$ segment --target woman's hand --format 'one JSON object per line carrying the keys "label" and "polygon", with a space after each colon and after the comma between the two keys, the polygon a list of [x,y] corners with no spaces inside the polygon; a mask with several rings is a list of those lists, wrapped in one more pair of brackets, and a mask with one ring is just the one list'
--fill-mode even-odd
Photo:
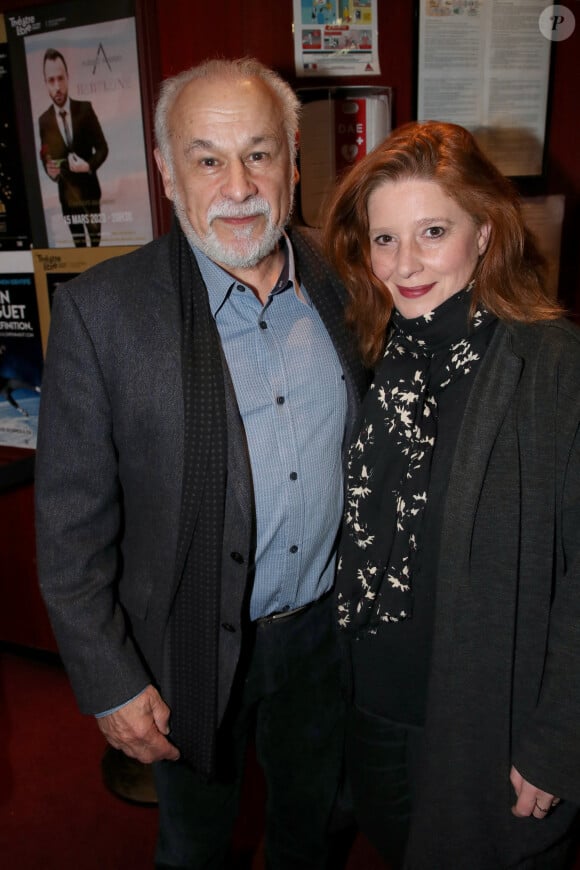
{"label": "woman's hand", "polygon": [[522,818],[532,816],[537,819],[544,819],[549,813],[560,801],[560,799],[549,793],[537,788],[526,780],[513,765],[510,772],[510,780],[518,799],[512,809],[512,813],[516,816]]}

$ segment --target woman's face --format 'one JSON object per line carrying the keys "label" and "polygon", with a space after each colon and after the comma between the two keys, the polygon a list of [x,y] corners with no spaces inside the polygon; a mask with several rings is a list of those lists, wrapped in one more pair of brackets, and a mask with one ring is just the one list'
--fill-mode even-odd
{"label": "woman's face", "polygon": [[368,201],[368,213],[371,261],[373,272],[390,291],[395,306],[405,318],[415,318],[431,311],[469,283],[480,255],[485,251],[489,235],[489,224],[477,227],[471,217],[435,182],[416,179],[385,182],[372,193]]}

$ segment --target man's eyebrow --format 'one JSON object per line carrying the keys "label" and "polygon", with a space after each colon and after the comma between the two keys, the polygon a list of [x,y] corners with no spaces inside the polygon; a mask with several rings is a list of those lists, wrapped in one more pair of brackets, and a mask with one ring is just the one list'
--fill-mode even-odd
{"label": "man's eyebrow", "polygon": [[194,139],[187,143],[185,149],[186,153],[197,150],[210,150],[215,147],[213,143],[209,140],[199,139]]}
{"label": "man's eyebrow", "polygon": [[[187,143],[184,150],[186,154],[198,151],[219,151],[221,147],[211,140],[196,138]],[[271,142],[275,144],[279,142],[279,138],[272,134],[262,134],[250,137],[243,147],[248,148],[252,148],[265,143]]]}

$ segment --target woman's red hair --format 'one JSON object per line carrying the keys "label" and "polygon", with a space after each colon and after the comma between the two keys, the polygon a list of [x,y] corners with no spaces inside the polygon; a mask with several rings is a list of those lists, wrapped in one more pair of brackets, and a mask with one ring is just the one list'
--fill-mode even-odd
{"label": "woman's red hair", "polygon": [[486,251],[480,258],[474,274],[475,283],[472,292],[472,311],[479,303],[502,320],[531,322],[561,316],[562,308],[548,297],[542,277],[543,259],[523,221],[518,194],[512,184],[483,154],[471,133],[456,124],[430,121],[409,123],[400,127],[352,168],[339,182],[330,200],[324,228],[324,240],[328,256],[346,284],[350,297],[347,318],[357,336],[365,361],[372,365],[380,356],[393,305],[389,291],[372,272],[367,207],[370,194],[384,182],[414,179],[434,181],[471,217],[477,227],[489,223],[490,233]]}

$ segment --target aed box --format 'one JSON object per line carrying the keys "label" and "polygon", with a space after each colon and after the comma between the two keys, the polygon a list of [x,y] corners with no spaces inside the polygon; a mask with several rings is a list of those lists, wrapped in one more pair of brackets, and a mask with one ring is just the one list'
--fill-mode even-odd
{"label": "aed box", "polygon": [[316,227],[321,225],[325,200],[337,178],[377,145],[391,132],[392,104],[392,91],[390,87],[340,86],[321,88],[304,88],[297,91],[302,104],[299,162],[300,171],[299,200],[302,220],[309,226]]}

